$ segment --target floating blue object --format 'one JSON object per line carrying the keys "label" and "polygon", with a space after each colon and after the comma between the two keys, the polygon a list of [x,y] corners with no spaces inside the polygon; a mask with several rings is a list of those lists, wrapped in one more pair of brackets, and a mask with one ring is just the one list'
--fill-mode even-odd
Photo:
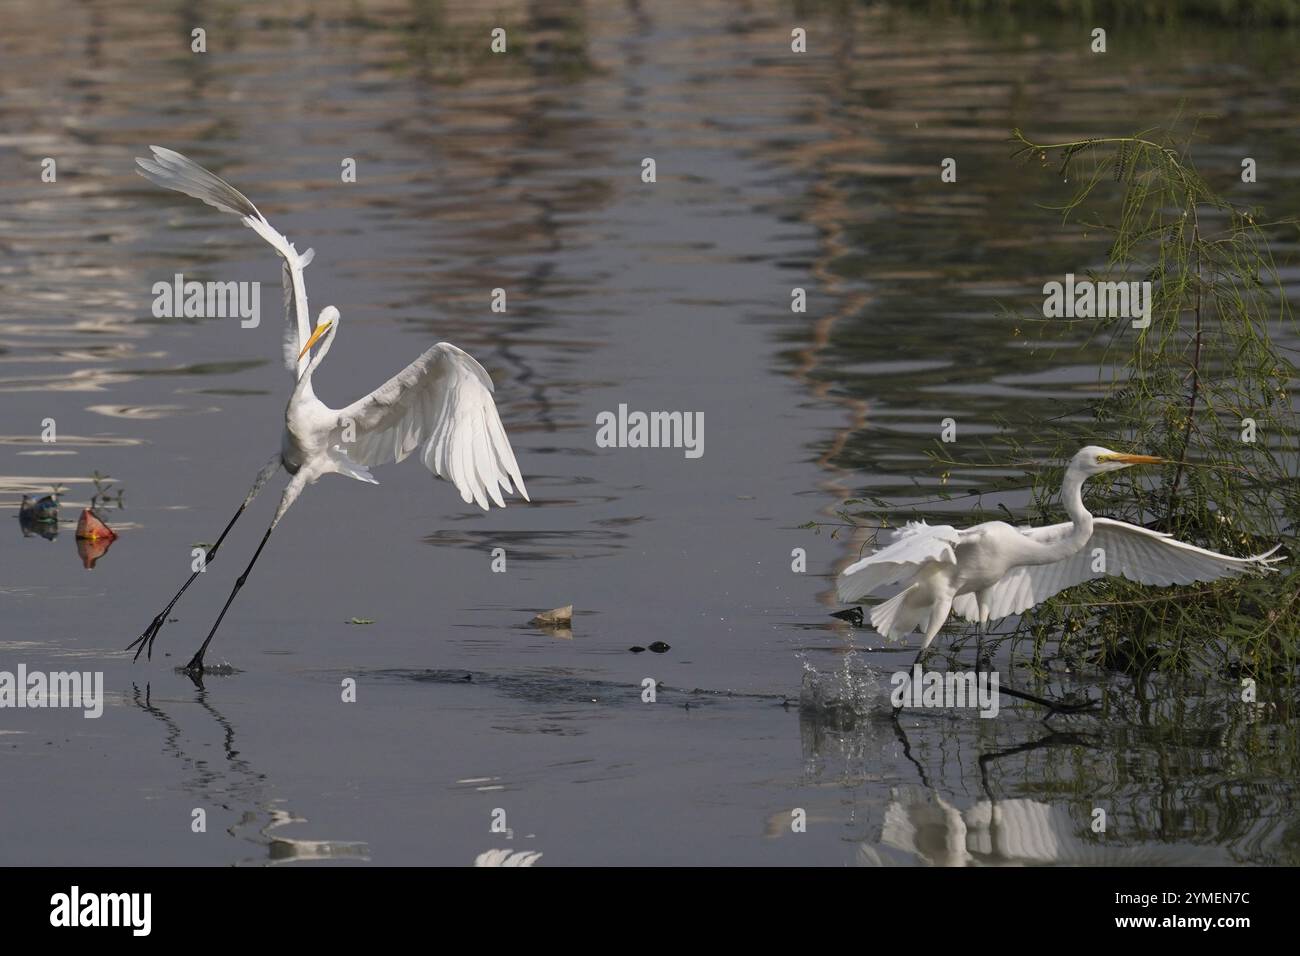
{"label": "floating blue object", "polygon": [[57,523],[59,506],[57,498],[52,495],[47,495],[34,502],[25,494],[20,504],[19,518],[24,522],[49,523]]}
{"label": "floating blue object", "polygon": [[48,540],[54,540],[58,534],[58,502],[56,496],[48,495],[35,502],[25,494],[20,504],[19,514],[20,528],[25,538],[35,534]]}

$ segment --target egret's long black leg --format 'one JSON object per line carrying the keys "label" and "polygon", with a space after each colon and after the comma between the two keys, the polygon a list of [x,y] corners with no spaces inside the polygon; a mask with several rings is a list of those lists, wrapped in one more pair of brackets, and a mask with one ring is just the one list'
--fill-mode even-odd
{"label": "egret's long black leg", "polygon": [[[914,676],[917,665],[921,664],[928,652],[933,641],[947,619],[951,610],[953,595],[950,593],[943,596],[931,607],[926,622],[925,636],[909,674],[909,680]],[[894,706],[892,715],[896,718],[901,710],[901,706]]]}
{"label": "egret's long black leg", "polygon": [[[1091,700],[1077,704],[1067,703],[1063,701],[1054,701],[1018,690],[1012,687],[999,683],[998,692],[1003,694],[1037,704],[1048,709],[1048,713],[1043,720],[1047,720],[1058,713],[1070,714],[1087,710],[1096,705],[1096,701]],[[980,671],[980,663],[982,652],[983,628],[981,627],[978,640],[975,672],[978,678]]]}
{"label": "egret's long black leg", "polygon": [[[909,676],[907,680],[911,681],[915,674],[915,668],[922,663],[928,655],[930,645],[928,643],[920,649],[914,659],[912,667],[908,671]],[[892,707],[892,716],[896,719],[903,708],[900,704]]]}
{"label": "egret's long black leg", "polygon": [[[147,658],[151,659],[153,643],[172,610],[181,597],[202,571],[195,570],[171,600],[153,620],[142,634],[128,645],[126,649],[137,648],[133,660],[138,660],[139,654],[143,651],[147,653]],[[259,492],[269,478],[273,476],[280,466],[280,457],[277,453],[259,472],[254,484],[238,509],[214,544],[205,554],[203,568],[213,561],[221,544],[236,522]]]}
{"label": "egret's long black leg", "polygon": [[306,484],[318,477],[319,473],[299,469],[284,489],[279,506],[271,523],[248,565],[236,581],[235,585],[205,640],[188,664],[182,670],[196,680],[202,675],[204,655],[207,649],[237,593],[241,590],[272,533],[285,513],[302,491]]}
{"label": "egret's long black leg", "polygon": [[193,675],[201,674],[203,670],[203,659],[206,651],[226,613],[238,592],[242,589],[253,567],[270,537],[275,526],[273,522],[268,529],[244,572],[236,580],[235,585],[210,631],[200,648],[183,670],[187,673]]}
{"label": "egret's long black leg", "polygon": [[[141,652],[147,650],[147,656],[150,660],[153,643],[171,611],[184,593],[202,571],[195,570],[172,599],[154,619],[142,634],[125,649],[137,648],[133,660],[137,660]],[[213,560],[221,543],[247,507],[242,503],[239,509],[232,518],[216,542],[204,556],[204,567]]]}

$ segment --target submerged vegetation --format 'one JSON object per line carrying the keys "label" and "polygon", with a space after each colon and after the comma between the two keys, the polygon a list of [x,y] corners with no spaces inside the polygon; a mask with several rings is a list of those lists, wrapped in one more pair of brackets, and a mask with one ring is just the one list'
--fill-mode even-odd
{"label": "submerged vegetation", "polygon": [[[1154,478],[1134,469],[1088,483],[1084,495],[1092,512],[1171,533],[1184,541],[1237,556],[1260,553],[1281,542],[1286,559],[1275,574],[1161,589],[1109,576],[1063,592],[1022,616],[1008,636],[1017,648],[1029,641],[1037,664],[1051,654],[1134,673],[1154,668],[1273,680],[1295,678],[1300,637],[1300,569],[1295,546],[1300,509],[1294,360],[1275,342],[1276,330],[1293,319],[1270,247],[1295,240],[1295,221],[1267,221],[1254,209],[1240,208],[1213,192],[1194,168],[1189,146],[1167,131],[1043,144],[1014,130],[1015,156],[1056,171],[1077,189],[1058,210],[1066,224],[1106,241],[1105,253],[1086,277],[1097,282],[1150,282],[1150,324],[1136,329],[1130,317],[1056,318],[1013,312],[1015,328],[1041,329],[1043,348],[1059,349],[1063,323],[1088,326],[1088,341],[1104,346],[1097,400],[1084,407],[1061,408],[1052,418],[1009,420],[984,445],[988,464],[1067,459],[1080,447],[1093,442],[1170,459]],[[970,520],[1060,521],[1057,495],[1063,467],[1032,468],[1028,514],[974,512]],[[960,471],[945,445],[935,462]]]}

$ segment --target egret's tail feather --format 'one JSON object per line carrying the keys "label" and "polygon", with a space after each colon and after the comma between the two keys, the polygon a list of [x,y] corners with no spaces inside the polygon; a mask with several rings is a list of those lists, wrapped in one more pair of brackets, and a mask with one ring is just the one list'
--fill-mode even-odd
{"label": "egret's tail feather", "polygon": [[871,609],[870,618],[872,625],[881,636],[891,640],[897,640],[914,630],[928,618],[929,606],[918,594],[919,584],[914,583],[887,600]]}
{"label": "egret's tail feather", "polygon": [[1277,570],[1271,565],[1285,561],[1285,556],[1272,556],[1283,546],[1279,543],[1267,551],[1251,557],[1248,560],[1258,565],[1262,566],[1264,570],[1268,571]]}
{"label": "egret's tail feather", "polygon": [[905,527],[891,533],[888,545],[858,560],[843,570],[836,581],[839,600],[846,603],[862,599],[882,586],[912,580],[920,567],[930,564],[953,565],[957,563],[955,548],[961,541],[961,534],[952,526],[931,526],[921,522],[909,522]]}
{"label": "egret's tail feather", "polygon": [[261,214],[250,200],[230,184],[180,153],[158,146],[150,146],[153,158],[136,158],[139,174],[160,186],[183,193],[229,213],[256,220],[263,220]]}
{"label": "egret's tail feather", "polygon": [[379,484],[366,466],[353,460],[344,449],[337,445],[329,448],[327,453],[337,473],[368,483]]}

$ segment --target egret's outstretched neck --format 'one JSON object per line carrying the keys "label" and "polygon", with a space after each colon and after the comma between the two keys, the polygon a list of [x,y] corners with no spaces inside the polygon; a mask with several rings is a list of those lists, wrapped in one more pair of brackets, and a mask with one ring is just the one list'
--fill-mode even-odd
{"label": "egret's outstretched neck", "polygon": [[314,397],[314,392],[311,385],[313,373],[322,362],[332,345],[337,333],[338,325],[336,319],[333,326],[325,335],[320,343],[315,354],[307,364],[298,379],[294,391],[294,398],[303,398]]}
{"label": "egret's outstretched neck", "polygon": [[1053,563],[1073,556],[1086,546],[1093,533],[1093,518],[1084,505],[1082,497],[1082,486],[1088,476],[1072,467],[1066,471],[1061,490],[1062,503],[1073,525],[1070,533],[1055,541],[1042,543],[1034,542],[1030,549],[1029,560],[1024,563],[1043,564]]}
{"label": "egret's outstretched neck", "polygon": [[1071,556],[1084,547],[1092,536],[1093,528],[1093,518],[1084,505],[1082,497],[1082,488],[1087,476],[1073,468],[1067,469],[1062,485],[1061,494],[1062,503],[1074,526],[1070,534],[1055,546],[1061,552],[1053,560],[1058,560]]}
{"label": "egret's outstretched neck", "polygon": [[1093,518],[1084,505],[1082,497],[1082,488],[1087,476],[1071,468],[1067,470],[1062,486],[1061,493],[1062,503],[1068,515],[1077,528],[1086,529],[1085,540],[1092,535]]}

